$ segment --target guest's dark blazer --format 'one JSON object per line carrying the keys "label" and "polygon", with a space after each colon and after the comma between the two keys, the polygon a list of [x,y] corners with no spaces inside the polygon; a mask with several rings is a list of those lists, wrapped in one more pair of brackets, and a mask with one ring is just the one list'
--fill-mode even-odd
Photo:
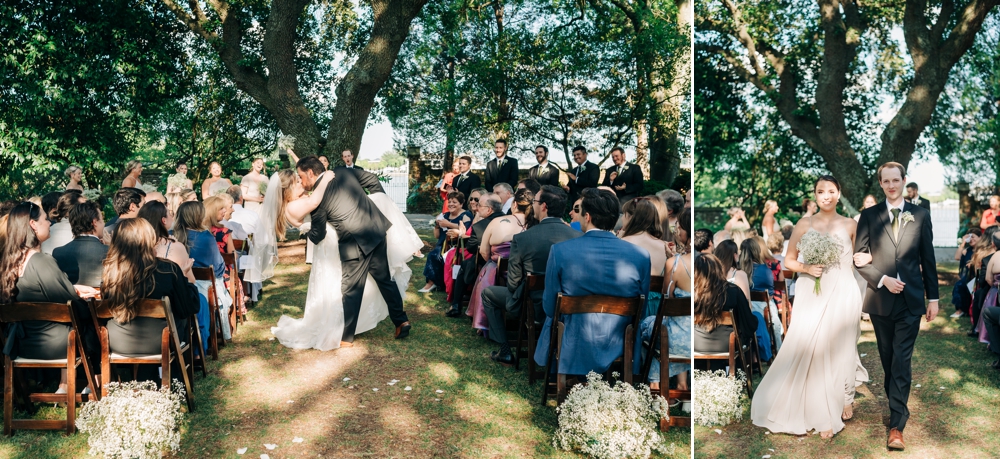
{"label": "guest's dark blazer", "polygon": [[600,169],[594,162],[586,161],[582,166],[578,165],[574,168],[567,171],[577,176],[577,180],[571,180],[568,182],[569,192],[569,197],[568,206],[571,206],[579,197],[580,192],[584,189],[589,188],[595,188],[598,186],[600,177]]}
{"label": "guest's dark blazer", "polygon": [[[632,297],[648,294],[650,282],[650,255],[645,249],[619,239],[609,231],[593,230],[579,237],[556,244],[551,247],[545,273],[545,288],[543,296],[543,305],[546,316],[534,357],[538,365],[547,365],[552,323],[556,308],[557,293],[568,296],[603,295],[622,297]],[[564,330],[559,372],[565,374],[584,375],[591,371],[602,373],[623,353],[624,331],[632,319],[605,313],[563,315]]]}
{"label": "guest's dark blazer", "polygon": [[[916,199],[914,199],[918,202],[914,204],[918,206],[919,206],[929,211],[931,210],[930,203],[927,199],[919,195],[918,195]],[[909,200],[906,201],[912,203],[914,202],[910,200]]]}
{"label": "guest's dark blazer", "polygon": [[464,209],[468,210],[468,199],[470,194],[473,189],[481,187],[481,179],[476,173],[469,171],[466,177],[462,179],[461,175],[454,177],[453,182],[453,189],[463,193],[466,199],[466,203],[462,205]]}
{"label": "guest's dark blazer", "polygon": [[[623,203],[630,199],[640,196],[643,191],[643,175],[640,167],[635,164],[626,162],[621,167],[617,166],[612,166],[605,170],[605,177],[601,185],[614,188],[623,184],[626,185],[625,190],[614,190],[619,199]],[[618,175],[613,182],[610,179],[611,173],[621,170],[619,168],[625,168]]]}
{"label": "guest's dark blazer", "polygon": [[[582,232],[576,230],[567,225],[559,218],[551,217],[545,219],[523,232],[513,236],[510,247],[510,254],[508,259],[507,286],[511,294],[508,298],[507,305],[507,310],[517,310],[516,306],[522,301],[524,287],[524,281],[528,274],[545,274],[550,251],[554,244],[582,236]],[[532,298],[536,311],[536,321],[541,322],[545,317],[542,309],[543,291],[532,292]]]}
{"label": "guest's dark blazer", "polygon": [[493,192],[493,187],[498,183],[507,183],[513,188],[517,186],[519,172],[517,160],[511,157],[507,153],[503,166],[499,168],[497,158],[492,159],[487,165],[485,175],[485,187],[489,192]]}
{"label": "guest's dark blazer", "polygon": [[103,262],[109,250],[108,246],[104,245],[96,236],[78,236],[68,244],[53,250],[52,256],[62,271],[66,273],[71,283],[77,285],[84,285],[92,287],[100,287],[103,270]]}
{"label": "guest's dark blazer", "polygon": [[531,167],[528,172],[528,178],[538,181],[540,185],[546,185],[559,186],[559,180],[560,170],[550,162],[549,162],[544,169],[539,165]]}

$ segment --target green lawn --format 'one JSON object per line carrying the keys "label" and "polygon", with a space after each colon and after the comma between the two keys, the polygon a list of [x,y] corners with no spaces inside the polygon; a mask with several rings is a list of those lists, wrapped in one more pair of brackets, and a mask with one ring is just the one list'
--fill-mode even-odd
{"label": "green lawn", "polygon": [[932,324],[922,323],[912,361],[914,382],[909,401],[910,417],[904,435],[907,448],[902,452],[887,452],[885,427],[889,412],[882,385],[883,375],[871,323],[863,322],[859,350],[872,382],[858,388],[854,418],[831,440],[823,440],[817,435],[796,436],[781,434],[767,434],[766,430],[752,425],[749,420],[749,401],[745,401],[744,420],[724,427],[695,427],[695,456],[701,458],[759,458],[768,454],[773,458],[879,458],[884,457],[903,458],[1000,458],[1000,373],[986,366],[995,358],[983,345],[964,334],[970,325],[969,318],[952,319],[948,317],[954,310],[950,302],[955,263],[940,265],[942,281],[941,289],[942,311]]}
{"label": "green lawn", "polygon": [[[234,345],[222,349],[219,362],[210,362],[209,378],[195,377],[196,412],[188,416],[178,457],[230,457],[257,458],[266,452],[271,458],[294,457],[577,457],[554,449],[550,442],[557,425],[554,408],[539,406],[541,384],[528,385],[526,373],[492,364],[487,354],[496,347],[474,334],[469,321],[445,318],[444,293],[418,294],[415,290],[423,285],[421,258],[411,263],[414,274],[404,305],[415,327],[407,340],[394,341],[392,323],[387,319],[374,330],[360,335],[354,348],[327,352],[290,350],[271,340],[269,329],[283,313],[301,318],[309,269],[302,261],[303,245],[283,249],[275,278],[265,284],[265,299],[250,313],[248,323],[237,331]],[[67,437],[57,432],[25,432],[0,440],[0,458],[54,458],[87,456],[86,435]],[[675,458],[690,456],[690,429],[671,429],[666,439],[675,445]],[[62,416],[63,409],[43,409],[39,416]],[[275,450],[265,450],[264,443],[278,444]],[[243,457],[236,453],[241,447],[249,448]],[[302,437],[303,443],[292,443],[294,437]]]}

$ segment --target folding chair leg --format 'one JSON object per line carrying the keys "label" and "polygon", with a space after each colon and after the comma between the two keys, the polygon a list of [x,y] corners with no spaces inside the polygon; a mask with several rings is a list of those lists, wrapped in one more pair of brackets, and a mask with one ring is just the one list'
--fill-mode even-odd
{"label": "folding chair leg", "polygon": [[13,365],[8,356],[4,355],[3,357],[5,365],[4,372],[4,425],[3,427],[5,436],[12,436],[13,405]]}
{"label": "folding chair leg", "polygon": [[[197,342],[198,355],[201,357],[200,361],[200,365],[203,377],[207,377],[207,357],[199,323],[197,316],[193,316],[193,332]],[[194,365],[194,359],[192,362],[192,368]],[[194,352],[192,349],[192,355]]]}
{"label": "folding chair leg", "polygon": [[76,403],[76,351],[76,342],[78,338],[74,329],[69,332],[69,341],[66,358],[67,366],[66,370],[67,374],[66,407],[67,408],[66,429],[67,435],[73,435],[75,427]]}

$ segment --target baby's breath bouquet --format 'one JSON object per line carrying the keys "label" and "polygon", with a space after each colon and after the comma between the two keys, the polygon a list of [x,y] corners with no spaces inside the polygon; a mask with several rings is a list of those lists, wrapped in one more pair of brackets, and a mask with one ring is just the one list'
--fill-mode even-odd
{"label": "baby's breath bouquet", "polygon": [[96,402],[89,402],[83,405],[76,420],[76,425],[80,432],[89,434],[90,455],[102,455],[107,458],[160,458],[164,452],[176,452],[179,448],[180,436],[179,427],[183,417],[181,408],[185,403],[184,386],[175,379],[172,388],[157,389],[157,385],[152,381],[117,383],[109,383],[107,396]]}
{"label": "baby's breath bouquet", "polygon": [[98,189],[84,189],[82,193],[85,198],[89,201],[97,201],[101,195],[101,191]]}
{"label": "baby's breath bouquet", "polygon": [[[802,255],[805,263],[815,265],[824,265],[824,272],[832,266],[838,266],[843,247],[842,243],[837,239],[827,234],[823,234],[817,231],[809,231],[802,237],[797,246],[797,248]],[[821,294],[821,275],[816,277],[814,288],[814,294]]]}
{"label": "baby's breath bouquet", "polygon": [[140,184],[140,189],[144,192],[148,194],[151,193],[158,191],[156,186],[151,184]]}
{"label": "baby's breath bouquet", "polygon": [[693,375],[693,387],[695,394],[695,401],[692,411],[692,421],[696,424],[705,426],[720,425],[726,425],[733,421],[742,420],[743,408],[741,403],[745,381],[745,376],[741,371],[736,378],[730,378],[724,370],[718,370],[714,372],[694,370]]}
{"label": "baby's breath bouquet", "polygon": [[605,459],[636,458],[646,458],[655,450],[664,452],[667,448],[658,430],[659,420],[666,415],[667,402],[660,397],[654,397],[644,388],[637,389],[619,380],[613,388],[596,373],[590,372],[587,376],[587,383],[574,386],[561,406],[557,408],[559,427],[553,440],[553,446],[569,451],[574,450],[592,457]]}
{"label": "baby's breath bouquet", "polygon": [[181,189],[186,188],[188,179],[185,174],[177,173],[168,177],[168,187],[177,188]]}

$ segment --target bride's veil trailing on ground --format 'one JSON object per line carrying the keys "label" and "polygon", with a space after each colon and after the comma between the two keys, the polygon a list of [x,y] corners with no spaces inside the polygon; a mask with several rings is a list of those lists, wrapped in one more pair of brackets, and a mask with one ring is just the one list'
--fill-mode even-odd
{"label": "bride's veil trailing on ground", "polygon": [[260,213],[260,222],[253,236],[253,244],[250,251],[252,263],[246,275],[246,280],[250,282],[261,282],[274,276],[274,268],[278,262],[276,229],[280,204],[284,196],[278,172],[274,172],[270,178]]}

